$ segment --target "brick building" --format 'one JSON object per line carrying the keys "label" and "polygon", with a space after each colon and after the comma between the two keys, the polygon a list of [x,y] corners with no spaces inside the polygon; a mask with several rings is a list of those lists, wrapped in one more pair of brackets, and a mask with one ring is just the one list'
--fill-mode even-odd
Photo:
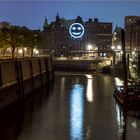
{"label": "brick building", "polygon": [[[103,56],[108,56],[111,54],[112,36],[112,23],[110,22],[99,22],[97,18],[95,18],[93,22],[92,18],[85,22],[81,19],[83,18],[79,16],[75,19],[67,20],[63,18],[60,18],[58,14],[57,15],[55,21],[48,24],[47,19],[45,19],[44,25],[43,30],[44,28],[43,34],[44,40],[42,44],[43,44],[43,48],[49,53],[53,53],[56,56],[80,56],[85,55],[90,53],[91,54],[94,56],[96,55]],[[79,23],[83,25],[85,31],[82,37],[78,38],[75,38],[71,36],[69,32],[69,27],[74,23]]]}
{"label": "brick building", "polygon": [[114,64],[120,62],[118,61],[122,61],[122,50],[123,52],[122,44],[121,40],[122,40],[121,32],[122,28],[121,27],[117,27],[117,25],[113,33],[112,38],[112,50],[115,52],[113,53],[114,59]]}
{"label": "brick building", "polygon": [[139,23],[140,19],[140,16],[127,16],[126,15],[124,24],[125,32],[125,38],[126,52],[131,53],[139,46],[139,42],[140,40],[138,36],[140,31],[140,21]]}
{"label": "brick building", "polygon": [[131,43],[130,41],[131,45],[131,53],[138,52],[136,53],[140,53],[140,20],[137,20],[133,25],[132,23],[131,32]]}

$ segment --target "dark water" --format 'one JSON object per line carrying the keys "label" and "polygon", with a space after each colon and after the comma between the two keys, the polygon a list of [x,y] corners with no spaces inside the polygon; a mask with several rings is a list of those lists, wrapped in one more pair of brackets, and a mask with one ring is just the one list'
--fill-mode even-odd
{"label": "dark water", "polygon": [[[95,74],[61,73],[56,73],[55,78],[54,87],[49,91],[46,89],[42,89],[34,95],[27,99],[23,106],[18,105],[18,108],[12,109],[12,108],[0,116],[0,140],[140,140],[140,110],[134,110],[136,111],[130,110],[122,109],[117,103],[113,96],[114,78],[110,76],[106,75]],[[115,78],[116,82],[119,82],[117,78]]]}

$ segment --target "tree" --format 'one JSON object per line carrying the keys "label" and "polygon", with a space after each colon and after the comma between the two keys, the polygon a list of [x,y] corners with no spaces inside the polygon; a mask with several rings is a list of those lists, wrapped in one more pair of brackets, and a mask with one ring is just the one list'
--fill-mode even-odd
{"label": "tree", "polygon": [[[21,48],[23,53],[23,57],[25,57],[25,51],[29,50],[30,48],[30,38],[31,40],[30,36],[30,32],[32,32],[26,27],[24,26],[20,28],[20,34],[21,38],[20,43],[20,48]],[[26,49],[25,50],[25,48],[26,48]]]}
{"label": "tree", "polygon": [[12,50],[12,58],[16,57],[15,56],[15,51],[16,47],[17,47],[21,46],[22,38],[22,34],[21,36],[20,29],[22,27],[18,26],[13,26],[13,25],[9,28],[8,32],[9,38],[8,37],[8,42]]}
{"label": "tree", "polygon": [[[18,48],[22,49],[23,57],[24,57],[25,52],[25,48],[29,50],[30,50],[31,58],[33,55],[33,50],[35,46],[40,46],[41,34],[40,30],[31,30],[24,26],[22,27],[13,25],[9,25],[11,24],[7,22],[4,22],[0,23],[0,48],[3,48],[1,49],[6,50],[8,46],[9,47],[11,48],[11,55],[13,59],[15,56],[15,52],[16,48]],[[17,55],[18,57],[18,52]]]}
{"label": "tree", "polygon": [[8,46],[8,31],[10,27],[11,26],[9,22],[1,22],[0,25],[0,49],[3,50],[3,56],[5,56],[5,52]]}
{"label": "tree", "polygon": [[35,46],[35,49],[39,48],[38,49],[40,48],[41,40],[41,34],[40,30],[33,30],[32,33],[32,42],[33,46],[32,49],[31,53],[32,51],[31,56],[33,55],[33,49]]}
{"label": "tree", "polygon": [[30,55],[32,58],[33,54],[33,50],[35,47],[39,47],[40,45],[41,35],[40,30],[30,30],[26,28],[27,29],[22,30],[23,40],[22,41],[22,45],[28,47],[26,48],[30,49]]}

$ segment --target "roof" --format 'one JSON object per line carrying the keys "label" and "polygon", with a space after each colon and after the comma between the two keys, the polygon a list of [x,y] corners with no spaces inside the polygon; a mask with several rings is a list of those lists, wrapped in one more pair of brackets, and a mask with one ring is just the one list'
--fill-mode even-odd
{"label": "roof", "polygon": [[74,23],[75,21],[75,19],[71,19],[67,20],[63,19],[61,23],[61,26],[66,28],[67,30],[70,26],[70,25]]}

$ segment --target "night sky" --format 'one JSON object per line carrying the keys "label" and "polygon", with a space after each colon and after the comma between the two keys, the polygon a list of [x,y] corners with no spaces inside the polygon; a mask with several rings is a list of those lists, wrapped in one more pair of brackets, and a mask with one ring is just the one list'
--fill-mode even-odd
{"label": "night sky", "polygon": [[33,1],[22,1],[18,0],[14,1],[11,0],[7,1],[8,2],[0,1],[0,22],[3,21],[7,21],[13,24],[13,25],[17,25],[26,26],[31,29],[42,29],[43,23],[44,23],[45,15],[48,19],[49,23],[54,20],[57,13],[59,13],[60,17],[63,17],[67,19],[72,19],[77,17],[78,15],[83,17],[83,21],[88,20],[88,18],[99,18],[99,21],[106,22],[113,22],[113,27],[118,26],[119,26],[123,27],[124,21],[124,17],[128,15],[135,15],[140,16],[140,1],[138,0],[134,2],[125,0],[126,1],[114,1],[116,0],[109,1],[105,0],[97,2],[98,1],[91,0],[93,1],[87,1],[81,0],[73,1],[75,0],[67,1],[66,0],[60,1],[61,0],[51,1],[45,0],[41,1],[37,0]]}

